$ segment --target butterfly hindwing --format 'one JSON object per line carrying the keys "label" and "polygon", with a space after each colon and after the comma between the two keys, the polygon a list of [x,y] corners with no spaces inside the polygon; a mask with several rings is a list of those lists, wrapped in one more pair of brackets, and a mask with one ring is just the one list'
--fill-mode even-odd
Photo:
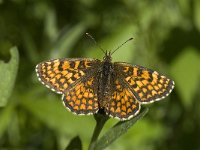
{"label": "butterfly hindwing", "polygon": [[96,113],[99,109],[97,95],[96,90],[97,92],[96,86],[94,86],[94,77],[92,77],[84,81],[78,83],[72,88],[64,93],[63,98],[62,97],[65,106],[71,111],[76,114],[92,114]]}
{"label": "butterfly hindwing", "polygon": [[127,64],[128,63],[114,63],[115,69],[124,81],[129,87],[133,92],[137,99],[143,104],[149,103],[160,100],[164,98],[169,95],[169,94],[172,90],[174,87],[174,81],[173,81],[166,77],[162,75],[161,75],[157,72],[140,66]]}
{"label": "butterfly hindwing", "polygon": [[140,106],[139,101],[136,100],[136,98],[132,92],[121,83],[119,79],[115,79],[113,84],[112,87],[112,91],[110,99],[108,103],[107,102],[107,107],[105,107],[105,111],[109,116],[120,119],[121,120],[126,120],[131,118],[136,115],[139,111],[140,110]]}

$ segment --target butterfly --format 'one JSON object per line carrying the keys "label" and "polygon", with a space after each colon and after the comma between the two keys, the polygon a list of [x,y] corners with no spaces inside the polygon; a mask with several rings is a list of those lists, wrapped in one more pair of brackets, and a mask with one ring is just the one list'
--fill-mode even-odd
{"label": "butterfly", "polygon": [[149,104],[164,98],[170,94],[175,85],[174,81],[159,73],[150,69],[144,67],[123,62],[112,62],[112,55],[120,46],[114,51],[104,51],[105,55],[102,60],[89,58],[73,58],[53,59],[39,63],[36,67],[36,71],[39,81],[47,87],[61,95],[62,93],[62,99],[66,108],[75,114],[80,115],[90,115],[98,113],[99,110],[102,110],[111,117],[116,118],[122,121],[130,119],[139,113],[142,104]]}

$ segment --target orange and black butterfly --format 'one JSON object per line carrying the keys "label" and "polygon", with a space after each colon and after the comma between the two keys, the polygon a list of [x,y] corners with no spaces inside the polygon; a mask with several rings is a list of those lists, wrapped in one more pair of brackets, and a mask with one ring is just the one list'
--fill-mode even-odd
{"label": "orange and black butterfly", "polygon": [[100,109],[104,111],[108,116],[116,118],[120,120],[126,120],[130,119],[134,116],[139,113],[141,104],[148,104],[162,99],[169,95],[174,87],[174,81],[170,79],[165,76],[161,75],[157,72],[137,65],[132,65],[127,63],[121,62],[112,62],[112,58],[111,55],[115,52],[106,52],[104,57],[102,61],[97,59],[85,58],[73,58],[55,59],[47,61],[42,62],[36,66],[36,72],[40,82],[47,87],[56,92],[62,95],[62,99],[65,105],[69,110],[75,114],[80,115],[86,115],[93,114],[97,113]]}

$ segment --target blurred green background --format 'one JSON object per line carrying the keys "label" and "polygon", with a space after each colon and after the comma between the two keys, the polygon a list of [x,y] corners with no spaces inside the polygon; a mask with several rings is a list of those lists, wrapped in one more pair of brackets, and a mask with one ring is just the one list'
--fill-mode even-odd
{"label": "blurred green background", "polygon": [[[104,54],[97,48],[85,34],[87,32],[91,33],[95,38],[100,46],[105,49],[112,50],[129,38],[135,38],[113,54],[113,61],[123,61],[144,66],[158,71],[168,76],[176,82],[174,91],[164,100],[144,107],[149,107],[150,109],[147,115],[136,123],[130,130],[107,148],[107,150],[114,149],[118,150],[131,149],[147,150],[190,149],[200,149],[200,43],[200,0],[194,0],[96,0],[0,0],[0,117],[0,147],[6,149],[65,149],[72,138],[78,135],[82,139],[83,148],[87,149],[89,143],[92,135],[95,124],[94,116],[76,116],[66,110],[61,101],[61,96],[52,92],[41,84],[37,79],[35,71],[35,67],[37,63],[52,58],[59,58],[88,57],[102,59]],[[117,120],[111,119],[106,123],[103,133],[115,124]]]}

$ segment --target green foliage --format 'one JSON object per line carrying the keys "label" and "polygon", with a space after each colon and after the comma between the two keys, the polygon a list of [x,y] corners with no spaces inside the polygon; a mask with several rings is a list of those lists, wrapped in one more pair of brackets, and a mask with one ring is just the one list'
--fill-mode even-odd
{"label": "green foliage", "polygon": [[0,121],[1,122],[0,127],[0,139],[7,128],[11,121],[12,117],[13,110],[14,110],[12,106],[8,106],[5,110],[1,112]]}
{"label": "green foliage", "polygon": [[[97,149],[138,149],[142,150],[169,149],[200,149],[199,141],[200,137],[200,95],[199,91],[200,83],[200,45],[199,41],[200,37],[200,0],[158,0],[146,1],[120,0],[116,1],[112,0],[88,0],[42,1],[34,0],[27,1],[21,0],[9,1],[1,0],[0,5],[0,121],[0,148],[9,149],[87,149],[90,143],[90,148],[95,145]],[[146,109],[130,121],[120,123],[114,126],[112,126],[118,122],[114,119],[110,119],[102,117],[96,118],[97,124],[93,134],[92,130],[95,126],[95,119],[91,116],[76,116],[65,110],[60,99],[61,96],[53,93],[38,82],[34,69],[37,63],[52,58],[69,57],[88,57],[102,59],[104,54],[85,35],[86,31],[94,36],[98,44],[106,50],[112,50],[131,37],[135,38],[126,44],[112,55],[114,61],[122,61],[140,65],[154,69],[172,78],[175,82],[175,90],[164,100],[144,107],[151,107],[145,118],[139,118],[146,113]],[[134,124],[134,122],[139,119],[138,123]],[[117,139],[117,142],[111,142]]]}
{"label": "green foliage", "polygon": [[10,49],[11,57],[10,61],[7,63],[4,62],[0,60],[0,80],[1,78],[0,87],[0,107],[3,106],[5,106],[7,103],[8,99],[10,96],[12,92],[15,81],[15,80],[17,73],[18,66],[19,60],[18,51],[16,47],[14,47]]}
{"label": "green foliage", "polygon": [[186,48],[179,56],[175,61],[173,64],[172,69],[172,73],[176,82],[177,89],[180,94],[181,98],[182,101],[183,99],[183,105],[184,103],[185,107],[191,107],[193,102],[192,101],[194,95],[197,91],[199,85],[200,73],[200,68],[196,65],[199,64],[200,64],[200,55],[197,51],[196,49],[190,48]]}
{"label": "green foliage", "polygon": [[132,127],[136,122],[138,120],[142,118],[148,111],[147,107],[145,110],[144,110],[138,115],[130,120],[123,122],[119,122],[114,126],[107,132],[97,141],[96,142],[93,147],[96,147],[93,149],[97,150],[100,150],[105,148],[115,141],[118,138],[122,135],[126,133],[128,129]]}
{"label": "green foliage", "polygon": [[[77,25],[63,32],[61,37],[59,37],[59,38],[55,43],[55,44],[52,48],[52,52],[51,56],[53,57],[62,58],[63,56],[67,56],[67,54],[66,50],[68,50],[72,48],[78,40],[79,39],[81,34],[84,34],[85,29],[86,29],[85,25],[84,25],[80,23],[80,24]],[[56,50],[58,51],[53,51]]]}
{"label": "green foliage", "polygon": [[82,150],[82,146],[80,138],[77,136],[76,137],[72,139],[66,149],[67,150]]}

